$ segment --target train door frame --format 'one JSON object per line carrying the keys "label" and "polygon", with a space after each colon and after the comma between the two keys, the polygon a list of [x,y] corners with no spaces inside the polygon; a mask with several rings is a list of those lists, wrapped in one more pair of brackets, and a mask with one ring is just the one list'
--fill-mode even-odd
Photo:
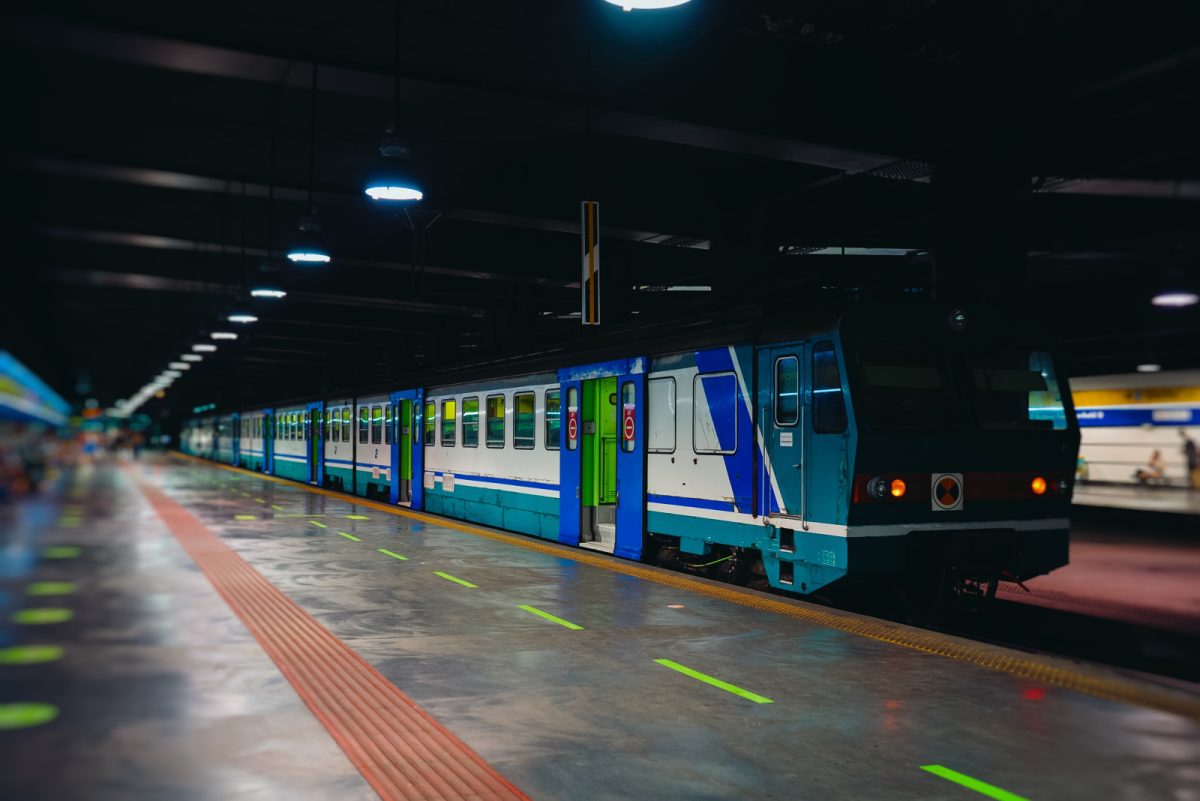
{"label": "train door frame", "polygon": [[[600,457],[599,448],[584,449],[584,415],[588,389],[595,391],[600,385],[588,382],[610,378],[616,379],[618,429],[615,473],[616,485],[613,553],[624,558],[639,559],[642,552],[645,533],[645,495],[646,451],[644,435],[646,356],[566,368],[558,371],[559,384],[566,421],[561,430],[559,484],[559,541],[565,544],[588,547],[593,531],[584,532],[584,481],[593,477]],[[632,438],[626,441],[622,436],[626,414],[621,395],[626,384],[631,385],[632,401],[628,416],[632,423]],[[584,469],[585,449],[593,462],[589,471]]]}
{"label": "train door frame", "polygon": [[[759,375],[761,383],[759,414],[765,457],[760,468],[760,514],[785,523],[794,522],[796,528],[807,529],[807,457],[809,421],[809,343],[800,341],[759,348]],[[796,360],[796,387],[797,399],[796,420],[782,424],[777,417],[777,393],[778,367],[781,361],[791,358]],[[798,481],[792,481],[795,471],[799,471]]]}
{"label": "train door frame", "polygon": [[325,405],[323,401],[306,403],[306,408],[308,412],[308,440],[306,450],[306,460],[308,468],[308,483],[319,487],[324,471],[324,439],[322,435],[323,427],[324,409]]}
{"label": "train door frame", "polygon": [[232,455],[231,464],[235,466],[241,467],[240,457],[241,433],[241,417],[240,413],[233,413],[231,416],[231,423],[232,427],[231,436],[231,453]]}
{"label": "train door frame", "polygon": [[273,460],[274,450],[274,408],[263,409],[263,443],[264,455],[263,470],[266,475],[274,475],[274,464]]}
{"label": "train door frame", "polygon": [[[423,387],[389,393],[389,401],[394,407],[393,419],[396,429],[392,434],[390,502],[395,505],[402,505],[416,510],[423,509],[423,456],[424,452],[422,420],[418,419],[424,403]],[[406,438],[409,462],[408,481],[409,497],[407,501],[402,498],[403,467],[404,461],[402,454]],[[403,414],[404,404],[408,404],[408,415]]]}

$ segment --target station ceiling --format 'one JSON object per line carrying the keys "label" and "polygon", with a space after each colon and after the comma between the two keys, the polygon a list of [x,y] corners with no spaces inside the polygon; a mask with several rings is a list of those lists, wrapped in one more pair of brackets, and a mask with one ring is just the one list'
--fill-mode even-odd
{"label": "station ceiling", "polygon": [[[251,308],[261,320],[176,383],[160,408],[181,411],[208,401],[233,406],[387,381],[433,366],[490,359],[579,338],[579,200],[600,200],[606,329],[759,305],[769,317],[821,298],[940,292],[1015,302],[1052,325],[1071,374],[1124,373],[1149,360],[1170,369],[1199,366],[1200,310],[1159,310],[1148,299],[1167,284],[1196,281],[1200,256],[1200,48],[1190,5],[1018,1],[986,7],[933,0],[792,2],[696,0],[672,11],[627,13],[601,0],[341,2],[52,4],[7,19],[9,213],[18,259],[4,271],[2,336],[10,348],[65,395],[94,396],[105,405],[133,393],[235,308]],[[361,191],[393,112],[393,80],[399,75],[399,129],[427,189],[425,202],[405,214],[374,207]],[[306,205],[311,155],[313,196],[335,260],[327,267],[296,268],[280,258]],[[286,300],[251,302],[244,294],[259,280],[286,288]],[[317,64],[314,131],[311,81]]]}

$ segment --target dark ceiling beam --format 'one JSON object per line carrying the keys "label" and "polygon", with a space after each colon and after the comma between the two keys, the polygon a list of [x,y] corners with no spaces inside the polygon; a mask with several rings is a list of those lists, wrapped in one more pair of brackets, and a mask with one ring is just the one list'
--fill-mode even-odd
{"label": "dark ceiling beam", "polygon": [[[25,42],[41,48],[65,51],[106,60],[222,78],[309,88],[312,63],[168,38],[72,25],[60,25],[48,20],[27,20],[18,27]],[[895,157],[811,143],[789,138],[733,130],[639,114],[611,111],[598,113],[592,122],[592,130],[609,134],[775,159],[852,173],[870,170],[898,161]],[[491,89],[447,78],[431,79],[401,78],[400,97],[421,98],[436,94],[449,95],[460,105],[489,110],[518,124],[540,123],[577,131],[581,117],[578,103]],[[388,101],[393,97],[393,80],[389,75],[322,64],[318,77],[318,90]]]}

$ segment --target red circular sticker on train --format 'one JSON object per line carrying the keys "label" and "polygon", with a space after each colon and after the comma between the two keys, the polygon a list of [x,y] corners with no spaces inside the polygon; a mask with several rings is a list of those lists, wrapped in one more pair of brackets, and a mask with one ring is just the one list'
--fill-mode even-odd
{"label": "red circular sticker on train", "polygon": [[635,434],[635,407],[632,405],[625,405],[623,411],[623,438],[627,441],[633,441]]}
{"label": "red circular sticker on train", "polygon": [[571,440],[576,440],[578,435],[578,423],[577,412],[571,410],[568,414],[568,424],[567,428],[568,438]]}

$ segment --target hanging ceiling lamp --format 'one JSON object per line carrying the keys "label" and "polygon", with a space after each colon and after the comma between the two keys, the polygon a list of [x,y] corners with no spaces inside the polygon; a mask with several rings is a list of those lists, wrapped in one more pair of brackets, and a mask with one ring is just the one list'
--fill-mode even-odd
{"label": "hanging ceiling lamp", "polygon": [[258,322],[258,317],[248,313],[236,312],[228,315],[226,319],[230,322],[241,324],[248,324]]}
{"label": "hanging ceiling lamp", "polygon": [[690,0],[605,0],[611,4],[619,6],[625,11],[640,10],[654,10],[673,7],[685,4]]}
{"label": "hanging ceiling lamp", "polygon": [[316,135],[317,65],[314,59],[312,70],[310,128],[309,177],[307,200],[310,213],[300,218],[298,224],[298,233],[286,255],[291,262],[301,264],[328,264],[332,259],[325,244],[313,199],[313,190],[315,166]]}
{"label": "hanging ceiling lamp", "polygon": [[423,200],[424,192],[410,161],[410,149],[399,139],[401,112],[401,77],[400,73],[401,45],[401,17],[400,0],[396,0],[394,21],[395,33],[393,103],[393,122],[388,134],[381,140],[377,162],[365,185],[365,194],[375,201],[387,204],[412,203]]}
{"label": "hanging ceiling lamp", "polygon": [[253,288],[249,294],[254,298],[281,299],[287,296],[287,291],[278,288],[262,286]]}

